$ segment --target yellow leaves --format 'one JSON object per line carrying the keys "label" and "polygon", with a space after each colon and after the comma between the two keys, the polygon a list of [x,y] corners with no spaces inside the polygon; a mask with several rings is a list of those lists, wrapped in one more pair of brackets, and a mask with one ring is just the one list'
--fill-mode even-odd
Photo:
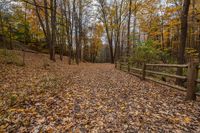
{"label": "yellow leaves", "polygon": [[102,45],[102,41],[101,38],[104,30],[103,29],[103,25],[99,24],[97,24],[96,23],[95,28],[93,35],[91,39],[91,45],[92,43],[91,49],[91,53],[94,54],[98,54],[100,49],[101,49]]}
{"label": "yellow leaves", "polygon": [[7,131],[5,130],[6,128],[9,124],[7,123],[0,126],[0,133],[3,133]]}
{"label": "yellow leaves", "polygon": [[102,105],[98,105],[98,109],[102,109],[104,107]]}
{"label": "yellow leaves", "polygon": [[13,108],[8,110],[10,111],[8,112],[22,113],[30,114],[33,115],[37,114],[36,109],[34,108],[27,109],[17,108]]}
{"label": "yellow leaves", "polygon": [[179,123],[180,121],[180,119],[176,117],[174,118],[172,118],[171,121],[175,124]]}
{"label": "yellow leaves", "polygon": [[185,117],[183,121],[185,122],[183,123],[189,124],[191,122],[191,118],[187,117]]}
{"label": "yellow leaves", "polygon": [[121,108],[121,110],[123,110],[127,107],[123,106],[119,108]]}
{"label": "yellow leaves", "polygon": [[113,109],[109,109],[107,110],[109,113],[113,112]]}
{"label": "yellow leaves", "polygon": [[120,106],[120,108],[121,110],[125,110],[126,108],[126,106],[124,104]]}
{"label": "yellow leaves", "polygon": [[20,113],[25,111],[25,109],[18,109],[12,108],[14,109],[10,109],[9,112],[15,112]]}
{"label": "yellow leaves", "polygon": [[[73,132],[71,130],[72,130],[73,127],[75,125],[72,122],[67,123],[64,128],[64,129],[69,131],[69,133]],[[71,132],[70,132],[71,131]]]}
{"label": "yellow leaves", "polygon": [[171,14],[176,12],[180,10],[181,8],[181,6],[177,6],[173,7],[167,7],[166,9],[166,13],[167,13]]}
{"label": "yellow leaves", "polygon": [[190,117],[186,116],[184,117],[176,117],[168,118],[168,120],[174,124],[187,124],[191,123],[192,119]]}
{"label": "yellow leaves", "polygon": [[101,37],[104,30],[103,27],[104,26],[100,24],[96,24],[95,29],[95,34],[99,36],[100,37]]}
{"label": "yellow leaves", "polygon": [[111,8],[110,11],[110,17],[114,16],[116,13],[115,9],[113,8]]}
{"label": "yellow leaves", "polygon": [[117,29],[118,27],[118,25],[116,24],[112,24],[111,26],[110,24],[110,29]]}

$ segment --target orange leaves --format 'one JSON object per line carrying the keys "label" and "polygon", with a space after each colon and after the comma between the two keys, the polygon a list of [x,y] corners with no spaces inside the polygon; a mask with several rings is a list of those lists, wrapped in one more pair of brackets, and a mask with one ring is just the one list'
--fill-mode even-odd
{"label": "orange leaves", "polygon": [[[28,58],[26,67],[21,68],[21,67],[6,65],[0,69],[0,74],[2,82],[0,91],[1,97],[0,112],[0,132],[74,132],[145,132],[171,132],[175,131],[184,132],[196,132],[200,130],[199,110],[200,106],[200,102],[194,102],[186,103],[181,97],[185,94],[173,90],[163,86],[141,81],[140,79],[123,72],[114,69],[114,66],[109,64],[96,64],[82,63],[78,66],[71,66],[67,65],[67,62],[60,62],[60,61],[53,63],[49,62],[49,69],[44,69],[42,66],[42,61],[45,58],[49,58],[45,55],[27,53]],[[17,101],[12,107],[4,103],[7,103],[8,94],[13,94],[14,97],[17,97]],[[11,78],[13,82],[9,82],[10,86],[2,85],[7,83]],[[24,84],[19,88],[14,87],[16,84]],[[3,75],[3,73],[7,73],[7,75]]]}

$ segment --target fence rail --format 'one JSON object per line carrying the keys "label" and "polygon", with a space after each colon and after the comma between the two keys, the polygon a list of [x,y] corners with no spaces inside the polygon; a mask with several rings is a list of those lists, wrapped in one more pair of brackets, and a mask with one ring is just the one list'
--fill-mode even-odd
{"label": "fence rail", "polygon": [[185,80],[188,78],[186,76],[182,76],[170,74],[166,73],[158,72],[147,70],[145,71],[148,73],[155,74],[169,77],[179,79]]}
{"label": "fence rail", "polygon": [[[187,92],[186,99],[189,100],[194,100],[196,99],[196,95],[200,96],[200,92],[196,92],[197,88],[197,84],[199,84],[200,83],[200,79],[198,79],[198,71],[200,70],[200,66],[198,63],[198,61],[191,61],[190,63],[181,65],[177,64],[149,64],[143,63],[142,68],[137,68],[130,65],[132,64],[128,62],[124,62],[120,61],[122,62],[117,62],[115,66],[121,70],[125,71],[135,76],[137,76],[141,78],[143,80],[149,80],[160,84],[163,85],[177,89],[182,91]],[[164,73],[166,72],[159,72],[151,70],[148,70],[148,67],[161,67],[172,68],[187,69],[187,76],[178,75],[174,74]],[[172,78],[179,79],[186,81],[187,81],[187,83],[186,87],[184,87],[174,84],[169,83],[164,81],[158,80],[154,78],[145,75],[150,74],[160,75]]]}
{"label": "fence rail", "polygon": [[[199,74],[200,68],[200,64],[199,64],[197,72]],[[200,84],[200,79],[198,79],[196,80],[197,84]],[[199,76],[200,78],[200,75],[197,76]]]}
{"label": "fence rail", "polygon": [[165,67],[170,67],[183,68],[187,68],[189,66],[187,65],[183,64],[185,65],[173,64],[146,64],[146,66],[152,66]]}
{"label": "fence rail", "polygon": [[142,69],[137,68],[133,67],[130,67],[130,70],[133,70],[137,71],[142,72]]}

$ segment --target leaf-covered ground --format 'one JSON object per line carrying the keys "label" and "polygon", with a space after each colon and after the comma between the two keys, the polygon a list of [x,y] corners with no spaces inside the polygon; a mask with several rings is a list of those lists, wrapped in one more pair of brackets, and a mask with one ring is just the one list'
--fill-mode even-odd
{"label": "leaf-covered ground", "polygon": [[10,65],[0,64],[0,132],[31,132],[35,133],[42,132],[83,132],[81,133],[90,132],[98,133],[111,132],[185,132],[200,132],[200,103],[199,99],[195,102],[188,102],[184,101],[185,95],[184,93],[155,84],[151,82],[143,81],[126,73],[115,69],[114,65],[106,64],[93,64],[85,63],[78,66],[74,65],[68,66],[65,58],[63,62],[59,61],[55,63],[47,61],[48,56],[40,54],[32,54],[28,53],[26,59],[26,66],[22,67],[14,65]]}

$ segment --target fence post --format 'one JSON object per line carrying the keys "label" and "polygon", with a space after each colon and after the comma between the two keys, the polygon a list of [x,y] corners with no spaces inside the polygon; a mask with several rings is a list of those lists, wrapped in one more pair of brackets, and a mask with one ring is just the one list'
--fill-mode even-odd
{"label": "fence post", "polygon": [[115,68],[117,68],[117,61],[115,61]]}
{"label": "fence post", "polygon": [[128,60],[128,72],[130,72],[130,62]]}
{"label": "fence post", "polygon": [[25,64],[25,49],[22,49],[22,62],[24,66]]}
{"label": "fence post", "polygon": [[188,64],[187,80],[187,93],[186,100],[196,100],[196,93],[195,95],[196,91],[196,87],[197,85],[196,80],[198,76],[198,66],[199,62],[196,60],[197,61],[193,60]]}
{"label": "fence post", "polygon": [[142,69],[142,80],[145,80],[146,72],[146,63],[144,61]]}

